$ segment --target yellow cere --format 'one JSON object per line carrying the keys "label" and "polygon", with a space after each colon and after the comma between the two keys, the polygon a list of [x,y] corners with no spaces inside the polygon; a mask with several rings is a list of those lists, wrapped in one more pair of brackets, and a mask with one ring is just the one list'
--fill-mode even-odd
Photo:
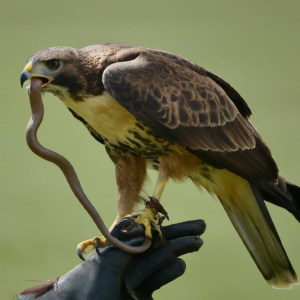
{"label": "yellow cere", "polygon": [[32,73],[32,68],[33,70],[32,65],[31,63],[29,64],[26,66],[25,65],[25,70],[29,72],[30,73]]}

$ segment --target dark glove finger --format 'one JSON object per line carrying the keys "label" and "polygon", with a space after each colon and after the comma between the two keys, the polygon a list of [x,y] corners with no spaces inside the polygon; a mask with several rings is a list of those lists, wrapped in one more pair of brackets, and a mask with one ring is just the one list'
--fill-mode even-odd
{"label": "dark glove finger", "polygon": [[118,222],[111,232],[112,235],[123,242],[132,246],[137,246],[141,245],[144,241],[145,237],[144,233],[145,229],[143,225],[135,223],[132,219],[128,218],[126,218]]}
{"label": "dark glove finger", "polygon": [[153,273],[165,267],[171,263],[174,259],[176,257],[181,255],[199,250],[203,243],[203,240],[198,237],[192,236],[194,237],[186,237],[174,240],[168,241],[163,243],[152,251],[152,253],[147,252],[139,255],[139,258],[132,263],[128,270],[128,273],[125,280],[126,284],[128,290],[133,290],[143,282],[149,278]]}
{"label": "dark glove finger", "polygon": [[177,258],[170,263],[167,267],[156,272],[145,282],[139,286],[138,286],[136,290],[132,292],[138,300],[151,300],[153,296],[151,296],[154,291],[159,289],[163,286],[179,277],[184,274],[186,267],[184,260]]}
{"label": "dark glove finger", "polygon": [[199,236],[205,232],[206,226],[205,222],[202,220],[195,220],[193,221],[189,221],[175,224],[163,227],[162,228],[162,232],[166,240],[171,240],[179,238],[186,236]]}

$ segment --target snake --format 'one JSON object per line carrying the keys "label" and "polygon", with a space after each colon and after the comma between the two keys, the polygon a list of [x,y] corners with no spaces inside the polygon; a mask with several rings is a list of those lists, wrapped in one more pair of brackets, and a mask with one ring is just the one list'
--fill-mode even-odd
{"label": "snake", "polygon": [[37,132],[43,119],[44,113],[44,107],[41,94],[43,88],[43,84],[42,80],[36,77],[31,79],[30,85],[27,89],[29,97],[32,115],[26,128],[26,140],[29,147],[35,154],[44,159],[57,165],[63,173],[71,189],[76,197],[95,223],[95,224],[103,235],[108,241],[108,242],[124,251],[132,253],[141,253],[147,250],[151,245],[151,240],[146,237],[142,245],[134,247],[126,244],[112,236],[106,227],[100,215],[97,211],[84,192],[74,168],[70,162],[66,158],[59,154],[42,146],[37,139]]}

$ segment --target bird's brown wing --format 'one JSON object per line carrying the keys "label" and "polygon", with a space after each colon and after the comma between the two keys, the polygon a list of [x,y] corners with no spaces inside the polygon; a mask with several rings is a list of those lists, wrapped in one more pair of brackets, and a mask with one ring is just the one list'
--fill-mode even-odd
{"label": "bird's brown wing", "polygon": [[238,93],[228,84],[220,78],[200,67],[180,57],[165,52],[153,51],[149,49],[128,49],[115,55],[111,63],[105,70],[103,74],[103,83],[105,88],[111,96],[135,116],[156,132],[170,141],[183,147],[204,161],[217,168],[224,168],[244,178],[257,183],[274,183],[277,179],[278,170],[269,150],[255,129],[247,119],[250,110],[242,98],[238,103],[232,99]]}

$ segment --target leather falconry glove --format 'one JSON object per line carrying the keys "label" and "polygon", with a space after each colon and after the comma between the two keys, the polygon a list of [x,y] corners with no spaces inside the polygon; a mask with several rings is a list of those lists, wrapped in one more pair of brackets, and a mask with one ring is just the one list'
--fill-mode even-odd
{"label": "leather falconry glove", "polygon": [[[111,245],[101,248],[96,247],[96,251],[92,254],[83,262],[61,277],[47,282],[41,285],[30,288],[18,294],[19,300],[80,300],[85,299],[100,300],[130,300],[134,299],[143,300],[151,300],[153,292],[182,275],[186,268],[185,263],[179,256],[199,250],[203,243],[202,239],[199,237],[205,230],[206,226],[204,220],[195,220],[162,227],[164,240],[161,244],[157,235],[153,232],[154,238],[151,247],[146,252],[139,254],[132,254],[119,249]],[[135,223],[132,219],[126,218],[120,221],[111,232],[113,236],[126,243],[133,246],[141,245],[144,241],[144,226]]]}

